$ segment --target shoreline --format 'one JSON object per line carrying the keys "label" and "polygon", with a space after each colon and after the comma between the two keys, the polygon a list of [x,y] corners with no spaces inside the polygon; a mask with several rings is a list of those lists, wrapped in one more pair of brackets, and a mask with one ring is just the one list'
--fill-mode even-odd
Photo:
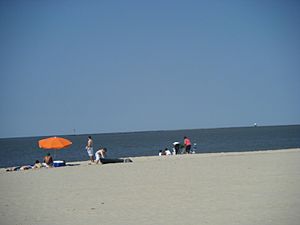
{"label": "shoreline", "polygon": [[69,166],[50,169],[40,169],[15,172],[5,172],[0,174],[0,208],[1,224],[6,225],[12,224],[33,225],[47,224],[58,225],[64,224],[68,225],[95,224],[114,225],[129,224],[133,225],[148,224],[162,225],[169,224],[177,225],[188,224],[197,224],[220,225],[226,224],[239,225],[261,224],[268,225],[297,225],[300,219],[299,211],[300,207],[300,148],[295,149],[248,152],[213,153],[167,156],[132,157],[133,163],[123,163],[99,165],[88,165],[88,161],[71,162],[80,166]]}
{"label": "shoreline", "polygon": [[[128,157],[122,157],[122,159],[129,158],[133,160],[133,162],[142,160],[147,160],[159,158],[163,158],[182,157],[190,157],[194,155],[200,156],[203,157],[224,156],[244,155],[253,154],[266,154],[274,152],[285,152],[289,151],[292,152],[296,151],[300,151],[300,148],[290,148],[286,149],[280,149],[260,150],[252,151],[232,152],[220,152],[204,153],[186,154],[182,154],[166,156],[157,156],[159,155],[152,156],[148,156]],[[62,167],[57,167],[49,168],[52,169],[68,167],[71,167],[75,165],[77,166],[94,165],[98,165],[94,163],[90,163],[90,160],[85,160],[83,161],[76,161],[66,162],[66,166]],[[13,168],[11,167],[0,167],[0,173],[5,172],[17,172],[20,170],[16,171],[6,171],[7,168]],[[39,169],[49,169],[44,167],[42,168]],[[27,170],[25,171],[30,171],[31,169]],[[40,170],[38,169],[33,169],[36,170]],[[18,167],[20,166],[16,166],[14,167]],[[101,165],[101,163],[98,164]]]}

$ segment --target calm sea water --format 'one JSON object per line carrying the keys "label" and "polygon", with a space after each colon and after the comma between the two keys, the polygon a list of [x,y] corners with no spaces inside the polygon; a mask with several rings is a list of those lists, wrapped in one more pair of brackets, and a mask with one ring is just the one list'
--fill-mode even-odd
{"label": "calm sea water", "polygon": [[[205,129],[180,130],[172,131],[158,131],[102,134],[91,134],[94,141],[94,150],[103,147],[108,147],[108,157],[120,157],[150,156],[157,155],[159,150],[167,147],[171,149],[173,141],[183,142],[183,137],[187,136],[191,139],[192,143],[197,143],[197,153],[235,152],[265,150],[271,150],[293,148],[300,148],[300,125],[295,125],[291,126],[279,126],[257,127],[231,128]],[[58,150],[47,150],[39,149],[37,142],[44,137],[10,138],[0,139],[0,168],[4,167],[31,164],[37,159],[41,161],[43,157],[48,151],[58,159],[69,161],[77,161],[88,160],[87,154],[84,148],[86,144],[88,135],[71,135],[67,136],[60,136],[71,140],[73,142],[72,146],[66,149]]]}

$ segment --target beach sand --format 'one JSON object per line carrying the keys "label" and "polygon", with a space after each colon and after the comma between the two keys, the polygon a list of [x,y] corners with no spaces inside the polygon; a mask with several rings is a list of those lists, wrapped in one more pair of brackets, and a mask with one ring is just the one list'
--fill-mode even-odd
{"label": "beach sand", "polygon": [[237,153],[223,153],[145,157],[132,158],[133,163],[97,165],[88,165],[88,162],[80,162],[68,167],[11,172],[0,171],[0,225],[57,225],[108,224],[114,225],[167,224],[190,225],[201,224],[222,225],[226,224],[273,225],[298,225],[300,220],[300,149]]}

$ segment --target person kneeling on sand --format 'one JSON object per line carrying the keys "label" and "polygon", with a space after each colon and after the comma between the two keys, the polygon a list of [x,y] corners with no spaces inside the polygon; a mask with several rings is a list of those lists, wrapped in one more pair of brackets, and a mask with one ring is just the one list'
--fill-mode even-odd
{"label": "person kneeling on sand", "polygon": [[46,153],[48,154],[44,157],[44,161],[43,165],[47,167],[52,167],[53,165],[53,159],[51,155],[49,154],[51,153]]}
{"label": "person kneeling on sand", "polygon": [[106,157],[107,149],[106,148],[102,148],[98,150],[95,154],[96,161],[94,162],[99,163],[100,162],[100,158],[105,158]]}

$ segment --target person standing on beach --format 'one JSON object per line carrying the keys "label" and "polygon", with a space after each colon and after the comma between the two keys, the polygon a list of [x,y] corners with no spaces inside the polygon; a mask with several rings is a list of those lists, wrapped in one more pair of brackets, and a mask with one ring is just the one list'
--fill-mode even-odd
{"label": "person standing on beach", "polygon": [[88,139],[86,147],[85,147],[88,154],[90,158],[91,162],[94,162],[93,153],[93,141],[91,136],[89,136]]}
{"label": "person standing on beach", "polygon": [[189,154],[191,149],[191,142],[189,138],[185,136],[184,139],[184,144],[185,152],[183,152]]}
{"label": "person standing on beach", "polygon": [[173,145],[173,155],[175,155],[179,154],[180,148],[180,143],[178,142],[174,142]]}

